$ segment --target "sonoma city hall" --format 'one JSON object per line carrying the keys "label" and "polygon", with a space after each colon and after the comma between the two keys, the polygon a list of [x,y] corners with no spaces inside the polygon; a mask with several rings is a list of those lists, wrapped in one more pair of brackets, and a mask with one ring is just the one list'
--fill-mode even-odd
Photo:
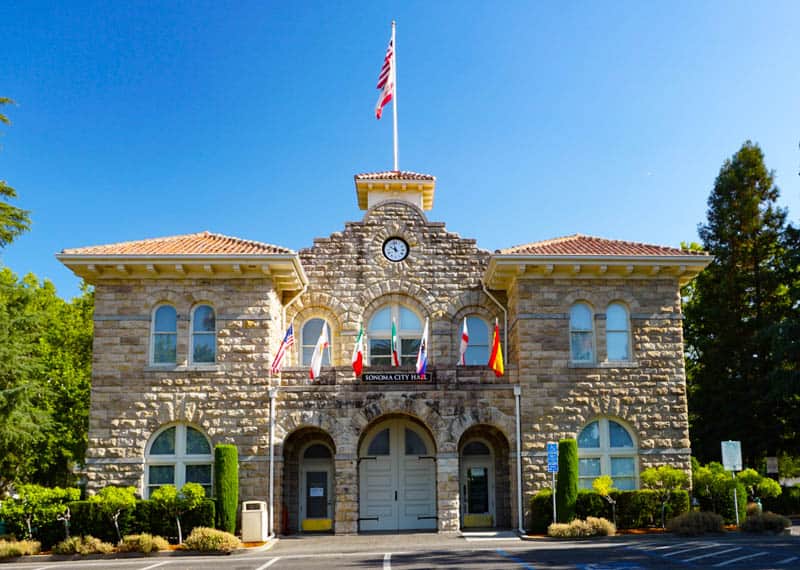
{"label": "sonoma city hall", "polygon": [[[550,485],[545,443],[567,437],[578,439],[581,487],[588,487],[599,474],[611,474],[617,489],[637,489],[644,468],[666,464],[689,471],[690,459],[680,289],[708,264],[710,256],[668,247],[574,235],[489,252],[430,218],[437,183],[434,176],[404,170],[355,175],[355,198],[364,216],[301,251],[209,232],[63,250],[58,259],[95,288],[94,343],[87,475],[90,491],[109,485],[134,485],[144,498],[160,485],[199,482],[211,493],[214,444],[236,444],[240,456],[240,500],[271,501],[274,533],[331,531],[337,534],[424,529],[452,532],[471,527],[523,529],[527,505],[535,492]],[[309,361],[324,327],[329,339],[318,379],[309,379]],[[279,374],[271,374],[271,364],[290,324],[296,337]],[[496,322],[506,370],[501,377],[487,366]],[[415,364],[425,321],[429,322],[427,373],[416,375]],[[364,332],[364,368],[356,376],[350,360],[362,324]],[[466,321],[470,338],[463,365],[459,362],[462,329]],[[400,366],[393,366],[389,345],[395,325]]]}

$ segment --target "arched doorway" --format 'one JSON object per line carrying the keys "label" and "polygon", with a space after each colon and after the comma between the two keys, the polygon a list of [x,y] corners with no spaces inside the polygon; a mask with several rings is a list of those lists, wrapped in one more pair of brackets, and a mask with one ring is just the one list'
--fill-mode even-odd
{"label": "arched doorway", "polygon": [[359,447],[359,530],[364,531],[432,530],[437,528],[436,477],[436,462],[434,442],[428,430],[407,416],[396,416],[380,420],[367,429]]}
{"label": "arched doorway", "polygon": [[497,428],[487,425],[477,425],[470,428],[464,432],[459,443],[459,465],[461,521],[462,528],[509,528],[511,523],[509,448],[507,439]]}
{"label": "arched doorway", "polygon": [[333,457],[335,450],[332,438],[325,432],[317,428],[303,428],[290,435],[284,444],[284,470],[283,485],[284,507],[286,511],[285,521],[289,526],[282,531],[299,530],[306,532],[329,531],[333,528],[335,490],[334,481],[335,474]]}

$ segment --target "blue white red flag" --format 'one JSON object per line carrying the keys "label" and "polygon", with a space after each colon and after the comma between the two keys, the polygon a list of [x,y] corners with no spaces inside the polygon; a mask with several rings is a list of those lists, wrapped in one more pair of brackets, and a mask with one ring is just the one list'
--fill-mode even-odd
{"label": "blue white red flag", "polygon": [[281,371],[284,358],[287,350],[293,346],[295,339],[293,332],[293,324],[291,324],[287,330],[286,333],[274,358],[271,367],[272,374],[277,374]]}
{"label": "blue white red flag", "polygon": [[418,352],[416,366],[416,372],[424,378],[427,366],[428,356],[428,331],[429,325],[427,317],[426,320]]}

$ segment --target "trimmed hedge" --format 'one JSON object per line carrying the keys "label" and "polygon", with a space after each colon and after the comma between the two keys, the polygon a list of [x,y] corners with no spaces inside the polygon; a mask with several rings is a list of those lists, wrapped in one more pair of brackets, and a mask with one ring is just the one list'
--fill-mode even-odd
{"label": "trimmed hedge", "polygon": [[763,510],[785,515],[800,515],[800,486],[794,486],[792,487],[782,487],[782,493],[777,497],[766,498],[762,499]]}
{"label": "trimmed hedge", "polygon": [[238,453],[236,445],[226,444],[218,444],[214,449],[215,460],[214,465],[215,476],[214,481],[214,493],[216,500],[216,528],[232,534],[236,532],[237,511],[239,495],[238,462]]}
{"label": "trimmed hedge", "polygon": [[566,438],[560,440],[558,444],[559,457],[558,470],[556,482],[556,499],[557,509],[556,513],[559,523],[568,523],[574,519],[576,514],[576,503],[578,492],[578,448],[576,439]]}
{"label": "trimmed hedge", "polygon": [[732,477],[731,479],[725,482],[725,493],[720,496],[713,497],[713,498],[697,493],[695,495],[699,503],[701,511],[705,511],[714,512],[722,516],[726,524],[736,524],[736,514],[734,496],[734,484],[737,490],[737,495],[739,511],[739,518],[740,522],[744,520],[746,516],[747,494],[746,490],[743,484],[736,479],[735,483]]}

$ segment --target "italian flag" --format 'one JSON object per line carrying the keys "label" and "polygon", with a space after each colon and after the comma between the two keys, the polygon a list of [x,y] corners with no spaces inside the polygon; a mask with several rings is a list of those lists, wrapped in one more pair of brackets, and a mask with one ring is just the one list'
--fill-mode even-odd
{"label": "italian flag", "polygon": [[398,340],[396,326],[394,320],[392,320],[391,337],[391,345],[392,361],[392,365],[396,367],[400,365],[398,346]]}
{"label": "italian flag", "polygon": [[357,376],[361,375],[363,367],[363,325],[360,325],[358,334],[352,356],[352,365],[355,375]]}

